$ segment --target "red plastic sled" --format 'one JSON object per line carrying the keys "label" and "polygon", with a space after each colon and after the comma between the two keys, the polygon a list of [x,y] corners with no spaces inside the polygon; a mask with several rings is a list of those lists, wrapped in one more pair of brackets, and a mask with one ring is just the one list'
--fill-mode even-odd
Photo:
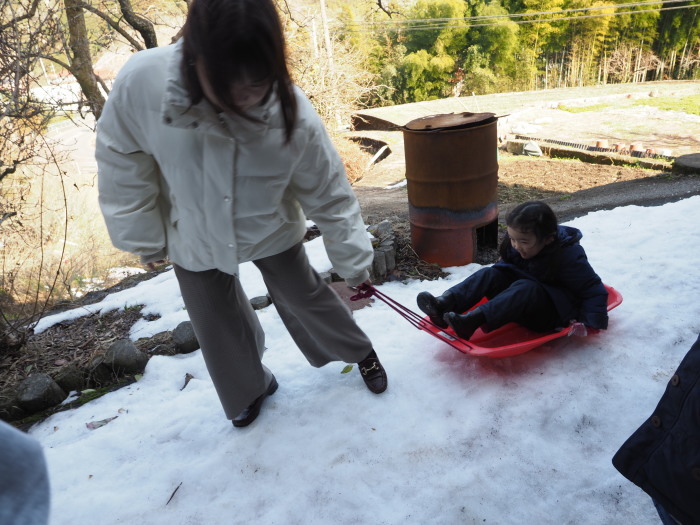
{"label": "red plastic sled", "polygon": [[[515,323],[510,323],[488,333],[484,333],[480,327],[468,341],[458,337],[451,328],[443,329],[436,326],[426,316],[418,323],[418,327],[466,354],[496,358],[514,356],[528,351],[548,342],[568,335],[572,328],[568,327],[558,331],[544,334],[540,332],[535,332]],[[605,285],[608,292],[608,312],[622,303],[622,295],[612,287]],[[485,298],[479,304],[486,302]]]}

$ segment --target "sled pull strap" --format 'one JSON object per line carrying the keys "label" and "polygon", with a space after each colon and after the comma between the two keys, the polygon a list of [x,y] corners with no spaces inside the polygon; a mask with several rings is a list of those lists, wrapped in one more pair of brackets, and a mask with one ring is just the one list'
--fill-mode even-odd
{"label": "sled pull strap", "polygon": [[[458,350],[462,351],[461,347],[456,345],[453,339],[438,332],[434,332],[426,330],[427,324],[439,330],[443,330],[441,328],[427,320],[415,312],[381,292],[371,285],[366,283],[363,283],[357,286],[358,293],[350,297],[351,301],[367,298],[374,296],[385,303],[415,327],[421,330],[428,331],[432,335]],[[461,343],[469,346],[465,340]]]}
{"label": "sled pull strap", "polygon": [[378,290],[371,284],[363,283],[357,286],[358,293],[349,299],[353,301],[374,296],[385,303],[403,317],[416,328],[421,329],[422,317]]}

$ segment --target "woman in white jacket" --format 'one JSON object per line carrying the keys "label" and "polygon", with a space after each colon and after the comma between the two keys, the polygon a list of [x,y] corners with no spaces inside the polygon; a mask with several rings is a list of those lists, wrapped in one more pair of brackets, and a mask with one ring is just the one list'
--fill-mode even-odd
{"label": "woman in white jacket", "polygon": [[114,246],[139,255],[145,265],[168,257],[173,263],[184,300],[208,368],[227,417],[238,427],[250,424],[257,416],[265,398],[275,392],[278,382],[261,361],[264,349],[264,334],[237,277],[239,263],[251,260],[260,269],[273,302],[298,347],[313,366],[320,367],[332,361],[358,363],[363,379],[372,393],[384,392],[388,380],[369,339],[355,323],[349,310],[309,265],[302,243],[308,216],[319,228],[334,269],[352,287],[368,280],[373,253],[355,197],[348,182],[341,161],[311,103],[288,77],[282,28],[272,0],[194,0],[180,41],[175,44],[136,53],[119,73],[96,129],[100,204]]}

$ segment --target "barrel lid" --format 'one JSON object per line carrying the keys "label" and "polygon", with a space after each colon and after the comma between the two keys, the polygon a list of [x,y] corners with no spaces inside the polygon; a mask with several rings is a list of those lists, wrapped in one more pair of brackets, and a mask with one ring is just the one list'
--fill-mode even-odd
{"label": "barrel lid", "polygon": [[409,131],[432,131],[444,129],[457,129],[468,128],[492,122],[496,120],[495,113],[479,113],[464,112],[460,113],[441,114],[418,118],[407,123],[404,128]]}

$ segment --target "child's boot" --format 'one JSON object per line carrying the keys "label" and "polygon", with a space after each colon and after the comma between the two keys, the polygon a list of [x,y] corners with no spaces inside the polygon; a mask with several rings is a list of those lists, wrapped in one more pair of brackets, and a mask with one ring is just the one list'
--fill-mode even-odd
{"label": "child's boot", "polygon": [[447,328],[447,324],[443,318],[444,314],[449,311],[454,307],[454,299],[451,294],[447,293],[436,297],[428,292],[420,292],[417,297],[417,304],[421,311],[422,311],[428,315],[432,323],[442,328]]}
{"label": "child's boot", "polygon": [[444,319],[459,337],[463,339],[468,340],[478,328],[486,322],[486,318],[480,308],[476,308],[462,315],[452,312],[444,313]]}

